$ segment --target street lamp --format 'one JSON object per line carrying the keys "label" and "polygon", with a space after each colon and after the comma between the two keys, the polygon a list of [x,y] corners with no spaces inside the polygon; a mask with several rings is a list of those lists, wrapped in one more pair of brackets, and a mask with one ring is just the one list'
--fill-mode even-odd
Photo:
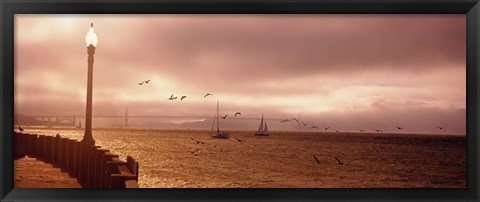
{"label": "street lamp", "polygon": [[98,42],[98,38],[94,31],[93,24],[92,22],[89,30],[86,35],[85,40],[87,48],[88,60],[88,67],[87,86],[86,111],[85,128],[85,132],[82,141],[83,144],[92,145],[96,145],[92,135],[92,94],[93,88],[92,90],[93,82],[93,67],[95,50]]}

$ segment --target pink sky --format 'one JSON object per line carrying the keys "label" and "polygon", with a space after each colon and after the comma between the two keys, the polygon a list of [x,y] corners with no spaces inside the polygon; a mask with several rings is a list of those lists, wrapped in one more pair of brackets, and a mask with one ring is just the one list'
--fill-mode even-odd
{"label": "pink sky", "polygon": [[[81,115],[85,113],[87,58],[84,38],[92,21],[99,39],[95,55],[94,74],[93,114],[122,115],[127,107],[132,115],[161,115],[212,116],[218,99],[224,114],[240,111],[243,117],[260,117],[262,112],[269,118],[299,117],[306,121],[320,125],[332,125],[347,130],[362,127],[374,127],[388,130],[398,124],[416,131],[435,131],[437,126],[444,126],[452,133],[465,133],[466,81],[465,15],[15,15],[15,112],[28,115]],[[172,94],[189,96],[182,101],[166,99]],[[150,84],[141,86],[135,83],[151,79]],[[211,93],[215,96],[203,98],[204,93]]]}

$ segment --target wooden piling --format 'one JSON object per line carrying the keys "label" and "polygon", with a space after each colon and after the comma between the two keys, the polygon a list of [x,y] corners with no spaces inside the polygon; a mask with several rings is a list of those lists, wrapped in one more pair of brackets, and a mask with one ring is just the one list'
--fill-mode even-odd
{"label": "wooden piling", "polygon": [[26,146],[25,135],[23,134],[14,132],[14,141],[15,145],[14,150],[14,157],[17,158],[22,158],[25,156],[26,150],[25,152]]}
{"label": "wooden piling", "polygon": [[67,171],[76,178],[84,188],[138,188],[138,162],[130,156],[127,156],[127,161],[123,162],[118,157],[120,156],[110,153],[108,149],[103,149],[98,146],[85,145],[80,142],[66,138],[32,134],[20,133],[14,132],[15,150],[15,157],[21,157],[27,155],[32,156],[60,167],[62,171]]}
{"label": "wooden piling", "polygon": [[49,162],[54,163],[55,163],[55,138],[52,136],[47,136],[47,146],[48,154],[47,158]]}
{"label": "wooden piling", "polygon": [[65,142],[65,153],[64,158],[66,170],[70,173],[73,173],[73,142],[75,141],[68,139],[66,139]]}
{"label": "wooden piling", "polygon": [[41,135],[39,136],[40,138],[39,144],[40,142],[39,147],[39,158],[44,159],[45,157],[46,152],[45,149],[46,151],[45,135]]}
{"label": "wooden piling", "polygon": [[103,149],[98,149],[95,155],[95,174],[93,177],[94,179],[93,184],[93,188],[103,188],[101,184],[102,172],[103,174],[102,167],[102,163],[103,157],[105,153],[109,152],[109,150]]}
{"label": "wooden piling", "polygon": [[102,188],[107,188],[109,187],[110,179],[109,181],[110,175],[110,174],[108,171],[108,162],[115,158],[118,158],[118,155],[113,154],[109,152],[108,152],[103,155],[102,159],[101,172],[102,170],[101,177],[101,182]]}
{"label": "wooden piling", "polygon": [[[54,152],[53,156],[54,158],[54,162],[57,164],[60,164],[60,157],[62,153],[61,154],[60,147],[60,139],[59,137],[55,137],[53,138],[54,146]],[[57,165],[59,166],[61,165]]]}
{"label": "wooden piling", "polygon": [[97,151],[100,147],[98,146],[90,146],[88,150],[89,150],[88,157],[88,162],[87,160],[88,165],[87,176],[87,186],[91,188],[95,187],[94,186],[95,168],[95,159]]}
{"label": "wooden piling", "polygon": [[88,149],[88,145],[85,145],[81,143],[79,145],[79,151],[80,149],[79,156],[79,167],[78,165],[79,170],[78,174],[79,182],[83,185],[81,186],[85,186],[87,179],[88,160],[88,154],[89,150]]}
{"label": "wooden piling", "polygon": [[82,151],[81,144],[82,146],[81,142],[77,141],[75,141],[74,146],[75,150],[74,157],[75,175],[78,178],[80,178],[81,162],[81,155]]}

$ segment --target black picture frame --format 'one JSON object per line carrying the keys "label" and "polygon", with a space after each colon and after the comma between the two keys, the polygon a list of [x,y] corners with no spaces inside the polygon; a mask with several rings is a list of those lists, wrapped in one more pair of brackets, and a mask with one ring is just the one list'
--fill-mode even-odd
{"label": "black picture frame", "polygon": [[[1,63],[0,114],[0,151],[1,171],[0,198],[4,201],[87,201],[227,201],[353,201],[357,200],[398,201],[479,201],[480,192],[479,183],[479,148],[480,144],[478,129],[479,120],[478,105],[480,101],[478,83],[479,78],[480,20],[480,5],[478,0],[317,0],[154,0],[0,0],[1,27],[0,58]],[[466,70],[467,92],[466,97],[467,114],[467,189],[461,189],[13,189],[13,145],[14,93],[14,14],[154,14],[156,13],[175,14],[315,14],[466,14],[467,41]]]}

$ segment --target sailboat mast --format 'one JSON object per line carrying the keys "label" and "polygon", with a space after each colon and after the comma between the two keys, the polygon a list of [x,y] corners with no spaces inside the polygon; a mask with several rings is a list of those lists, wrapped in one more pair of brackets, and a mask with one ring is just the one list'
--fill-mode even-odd
{"label": "sailboat mast", "polygon": [[219,127],[219,101],[217,101],[217,117],[216,115],[217,123],[217,132],[220,132]]}
{"label": "sailboat mast", "polygon": [[265,123],[263,132],[268,133],[268,129],[266,120],[265,119]]}
{"label": "sailboat mast", "polygon": [[215,123],[216,113],[215,116],[214,116],[212,125],[211,130],[211,134],[213,131],[213,130]]}
{"label": "sailboat mast", "polygon": [[262,117],[259,129],[258,128],[258,132],[262,132],[263,130],[263,123],[264,125],[263,118],[263,114],[262,112]]}

